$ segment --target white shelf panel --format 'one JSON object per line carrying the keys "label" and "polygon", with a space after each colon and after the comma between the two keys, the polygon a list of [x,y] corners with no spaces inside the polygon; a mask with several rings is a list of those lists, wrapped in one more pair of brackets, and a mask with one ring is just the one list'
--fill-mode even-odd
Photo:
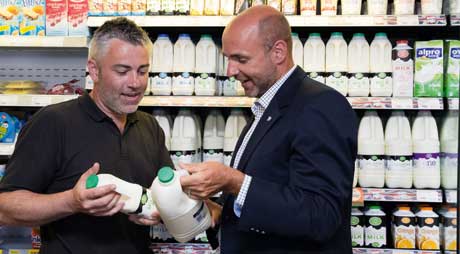
{"label": "white shelf panel", "polygon": [[458,110],[459,108],[459,99],[457,98],[448,98],[448,109],[451,110]]}
{"label": "white shelf panel", "polygon": [[352,107],[356,109],[414,109],[437,110],[442,110],[444,107],[442,98],[404,98],[382,97],[347,97],[348,100]]}
{"label": "white shelf panel", "polygon": [[369,201],[392,202],[419,202],[440,203],[443,201],[443,197],[442,190],[403,189],[397,189],[375,188],[362,188],[364,199],[364,201]]}
{"label": "white shelf panel", "polygon": [[62,47],[83,48],[87,47],[88,38],[86,37],[57,36],[0,36],[0,47]]}
{"label": "white shelf panel", "polygon": [[450,24],[453,26],[460,26],[460,14],[451,14],[450,19]]}
{"label": "white shelf panel", "polygon": [[[373,16],[363,15],[354,15],[348,16],[344,15],[330,16],[305,16],[295,15],[293,16],[286,16],[289,22],[292,27],[348,27],[353,26],[357,27],[380,26],[447,26],[446,15],[406,15],[402,16],[386,15]],[[139,26],[148,27],[223,27],[227,25],[234,16],[128,16],[128,18],[136,22]],[[88,17],[88,27],[99,27],[107,20],[115,17]]]}
{"label": "white shelf panel", "polygon": [[242,97],[236,97],[214,96],[146,96],[141,100],[140,106],[151,106],[192,107],[250,107],[254,102],[256,98]]}
{"label": "white shelf panel", "polygon": [[453,254],[456,252],[452,251],[447,251],[443,252],[439,250],[434,251],[426,250],[418,250],[398,249],[387,249],[367,248],[353,248],[353,253],[356,254],[440,254],[444,253],[449,254]]}
{"label": "white shelf panel", "polygon": [[457,203],[457,190],[445,190],[444,193],[445,191],[445,195],[446,201],[447,203],[451,203],[452,204]]}
{"label": "white shelf panel", "polygon": [[0,143],[0,156],[8,156],[12,155],[13,151],[14,151],[15,143],[9,144],[4,143]]}
{"label": "white shelf panel", "polygon": [[29,107],[41,107],[62,102],[73,99],[78,97],[78,95],[8,95],[0,94],[0,106],[6,106]]}

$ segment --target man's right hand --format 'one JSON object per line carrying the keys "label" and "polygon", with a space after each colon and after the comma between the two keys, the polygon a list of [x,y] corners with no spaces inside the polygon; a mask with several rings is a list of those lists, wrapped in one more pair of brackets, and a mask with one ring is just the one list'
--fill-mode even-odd
{"label": "man's right hand", "polygon": [[75,213],[78,212],[89,214],[95,216],[110,216],[120,211],[124,205],[120,200],[121,195],[114,191],[116,186],[112,184],[98,187],[90,189],[86,189],[86,179],[92,174],[97,174],[100,168],[99,163],[94,163],[94,165],[85,172],[80,178],[72,190],[72,199],[70,205],[72,209]]}

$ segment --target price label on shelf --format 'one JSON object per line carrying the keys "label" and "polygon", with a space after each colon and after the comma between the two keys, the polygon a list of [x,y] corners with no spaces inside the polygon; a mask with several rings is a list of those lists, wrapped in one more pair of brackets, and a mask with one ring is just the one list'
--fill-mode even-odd
{"label": "price label on shelf", "polygon": [[448,101],[448,109],[451,110],[458,110],[459,108],[459,99],[457,98],[449,98]]}
{"label": "price label on shelf", "polygon": [[16,95],[0,95],[0,105],[3,106],[16,106],[18,103],[18,96]]}
{"label": "price label on shelf", "polygon": [[364,194],[362,189],[360,188],[353,188],[352,197],[352,205],[355,206],[364,206]]}
{"label": "price label on shelf", "polygon": [[455,190],[445,190],[446,200],[447,203],[456,203],[457,201],[457,191]]}
{"label": "price label on shelf", "polygon": [[401,26],[414,26],[418,25],[418,16],[412,15],[404,15],[400,16],[397,16],[397,24]]}
{"label": "price label on shelf", "polygon": [[391,101],[391,107],[394,109],[413,109],[414,107],[414,102],[412,98],[392,98]]}
{"label": "price label on shelf", "polygon": [[437,110],[435,109],[442,110],[443,108],[443,103],[442,98],[417,98],[417,108],[420,109],[432,109]]}
{"label": "price label on shelf", "polygon": [[51,104],[52,102],[51,96],[43,95],[39,95],[35,96],[32,96],[31,101],[31,105],[34,106],[46,106]]}
{"label": "price label on shelf", "polygon": [[442,202],[442,192],[439,190],[416,190],[416,198],[418,202]]}

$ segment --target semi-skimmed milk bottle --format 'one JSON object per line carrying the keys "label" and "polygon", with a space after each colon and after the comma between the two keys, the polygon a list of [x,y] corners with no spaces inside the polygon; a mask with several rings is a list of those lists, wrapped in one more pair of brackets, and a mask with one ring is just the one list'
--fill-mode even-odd
{"label": "semi-skimmed milk bottle", "polygon": [[359,185],[362,187],[374,187],[381,188],[384,186],[385,174],[385,165],[384,156],[385,150],[384,137],[384,133],[381,119],[379,117],[376,111],[366,111],[364,116],[361,120],[358,131],[358,157],[360,170],[359,175]]}
{"label": "semi-skimmed milk bottle", "polygon": [[180,162],[187,163],[194,163],[196,158],[196,150],[198,141],[197,132],[197,126],[191,110],[187,109],[181,109],[178,114],[174,120],[173,133],[172,131],[170,152],[171,158],[176,168],[178,168]]}
{"label": "semi-skimmed milk bottle", "polygon": [[392,228],[391,228],[393,239],[393,244],[396,249],[415,249],[416,237],[416,219],[415,214],[411,212],[410,208],[407,206],[400,206],[393,212],[392,219]]}
{"label": "semi-skimmed milk bottle", "polygon": [[408,118],[405,115],[403,111],[393,111],[391,116],[386,123],[385,134],[385,144],[386,166],[385,178],[386,186],[390,188],[411,188],[413,180],[412,178],[413,174],[412,149],[412,139],[410,125]]}
{"label": "semi-skimmed milk bottle", "polygon": [[203,161],[215,161],[223,163],[224,161],[223,147],[224,147],[225,124],[225,120],[223,116],[218,109],[211,110],[206,119],[204,131],[203,142]]}
{"label": "semi-skimmed milk bottle", "polygon": [[230,116],[228,118],[225,126],[224,147],[224,164],[229,166],[233,155],[236,144],[241,133],[247,123],[246,119],[242,110],[237,108],[231,110]]}
{"label": "semi-skimmed milk bottle", "polygon": [[413,171],[414,169],[413,181],[415,188],[431,188],[436,189],[440,187],[440,144],[436,122],[430,111],[419,111],[414,121],[412,129],[413,154],[414,166]]}
{"label": "semi-skimmed milk bottle", "polygon": [[440,161],[441,165],[441,186],[446,189],[457,189],[458,165],[458,124],[459,118],[458,110],[450,110],[445,118],[441,128],[441,135],[440,139],[441,145],[441,156]]}
{"label": "semi-skimmed milk bottle", "polygon": [[355,33],[352,38],[348,46],[348,74],[349,78],[348,83],[348,96],[369,96],[369,54],[370,50],[369,45],[363,33]]}
{"label": "semi-skimmed milk bottle", "polygon": [[197,44],[196,49],[196,53],[195,70],[196,74],[195,83],[195,95],[203,95],[212,96],[216,94],[216,75],[217,67],[218,51],[216,46],[210,34],[203,34]]}
{"label": "semi-skimmed milk bottle", "polygon": [[159,34],[157,39],[153,45],[152,68],[151,70],[153,74],[151,85],[151,90],[154,95],[170,95],[171,93],[172,80],[173,64],[173,45],[169,38],[168,34]]}
{"label": "semi-skimmed milk bottle", "polygon": [[345,97],[348,91],[347,64],[347,55],[348,51],[347,48],[347,44],[343,37],[341,32],[333,32],[331,36],[326,45],[326,85],[330,86],[338,91]]}
{"label": "semi-skimmed milk bottle", "polygon": [[308,73],[309,77],[321,83],[325,83],[326,59],[326,47],[319,33],[310,33],[310,34],[304,46],[304,57],[303,66],[304,70]]}
{"label": "semi-skimmed milk bottle", "polygon": [[386,15],[387,13],[388,4],[388,0],[367,0],[367,7],[368,15]]}
{"label": "semi-skimmed milk bottle", "polygon": [[377,205],[373,205],[364,213],[365,219],[365,247],[383,248],[387,246],[386,229],[386,215],[381,208],[382,207]]}
{"label": "semi-skimmed milk bottle", "polygon": [[396,41],[397,46],[393,48],[392,55],[392,64],[393,86],[393,97],[413,97],[414,67],[414,63],[412,59],[413,54],[412,49],[408,44],[408,40],[400,40]]}
{"label": "semi-skimmed milk bottle", "polygon": [[178,39],[174,45],[174,52],[173,71],[174,73],[173,78],[172,91],[173,95],[192,95],[194,91],[194,83],[195,61],[195,46],[191,39],[189,34],[180,34]]}
{"label": "semi-skimmed milk bottle", "polygon": [[224,75],[223,80],[224,78],[223,85],[223,95],[226,96],[243,96],[245,95],[244,90],[241,84],[241,82],[234,77],[229,77],[227,76],[228,62],[228,57],[224,56],[223,63],[223,69],[224,67],[223,73]]}
{"label": "semi-skimmed milk bottle", "polygon": [[296,33],[291,33],[292,39],[292,53],[294,61],[294,64],[299,66],[302,67],[303,65],[303,52],[304,54],[303,46],[298,34]]}
{"label": "semi-skimmed milk bottle", "polygon": [[443,2],[442,0],[421,0],[421,14],[426,15],[437,15],[441,14],[441,13]]}
{"label": "semi-skimmed milk bottle", "polygon": [[370,46],[370,67],[371,77],[370,92],[371,96],[392,96],[392,46],[390,42],[387,37],[386,33],[377,33]]}

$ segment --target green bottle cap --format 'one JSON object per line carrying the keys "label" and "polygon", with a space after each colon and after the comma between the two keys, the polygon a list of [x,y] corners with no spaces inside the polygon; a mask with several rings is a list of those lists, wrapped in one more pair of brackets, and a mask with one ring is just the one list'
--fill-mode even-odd
{"label": "green bottle cap", "polygon": [[172,168],[168,167],[164,167],[159,170],[158,175],[159,181],[162,183],[167,183],[171,181],[174,177],[174,170]]}
{"label": "green bottle cap", "polygon": [[99,180],[97,175],[96,174],[92,174],[87,178],[86,183],[86,189],[88,189],[95,188],[97,185]]}
{"label": "green bottle cap", "polygon": [[320,37],[320,33],[311,33],[310,32],[309,37]]}
{"label": "green bottle cap", "polygon": [[340,32],[332,32],[331,36],[335,36],[333,37],[338,36],[342,37],[342,33]]}

